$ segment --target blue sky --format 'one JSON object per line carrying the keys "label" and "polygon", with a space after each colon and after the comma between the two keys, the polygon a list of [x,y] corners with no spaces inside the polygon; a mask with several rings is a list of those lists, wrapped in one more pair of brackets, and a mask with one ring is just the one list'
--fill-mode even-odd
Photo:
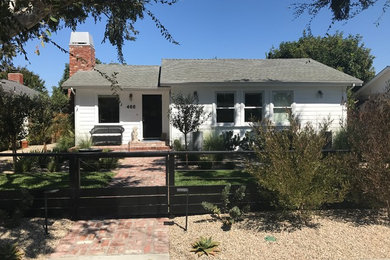
{"label": "blue sky", "polygon": [[[298,40],[310,19],[306,14],[294,20],[293,10],[289,8],[291,4],[300,0],[281,0],[277,1],[257,0],[180,0],[177,4],[170,6],[155,5],[150,8],[180,44],[175,46],[164,39],[148,16],[136,23],[136,27],[140,32],[135,42],[126,42],[123,50],[125,59],[127,64],[142,65],[159,65],[162,58],[258,58],[263,59],[272,46],[278,47],[280,42]],[[383,16],[378,27],[374,24],[381,12],[381,5],[384,0],[380,0],[378,6],[371,8],[348,22],[337,23],[328,31],[331,17],[330,12],[325,10],[313,21],[311,29],[314,36],[323,36],[327,33],[333,34],[336,30],[347,34],[360,34],[366,47],[371,48],[371,54],[375,55],[374,66],[377,73],[389,64],[390,56],[389,46],[390,36],[388,30],[390,22],[390,13]],[[38,74],[46,82],[46,86],[50,91],[52,86],[56,86],[62,75],[65,63],[69,60],[68,54],[62,52],[48,43],[43,49],[38,41],[30,41],[26,46],[29,56],[29,62],[25,61],[23,57],[18,57],[14,60],[14,64],[24,66]],[[76,31],[87,31],[91,33],[95,42],[96,57],[106,63],[117,62],[116,49],[107,42],[102,44],[105,23],[99,23],[95,25],[91,19],[84,24],[79,25]],[[71,29],[64,29],[52,34],[52,39],[67,50]],[[35,55],[34,50],[39,45],[41,55]]]}

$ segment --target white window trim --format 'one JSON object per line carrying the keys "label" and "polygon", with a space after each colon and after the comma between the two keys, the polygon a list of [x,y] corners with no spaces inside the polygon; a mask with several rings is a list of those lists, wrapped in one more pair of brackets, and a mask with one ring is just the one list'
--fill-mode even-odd
{"label": "white window trim", "polygon": [[[272,91],[271,92],[271,97],[270,95],[271,102],[270,113],[271,113],[270,117],[273,124],[277,124],[276,123],[274,119],[274,109],[281,108],[290,109],[292,114],[294,114],[293,108],[294,106],[294,91],[292,90],[274,90]],[[284,107],[279,106],[275,106],[274,101],[274,93],[278,93],[276,92],[291,92],[292,94],[292,101],[290,106],[282,106]],[[281,126],[288,126],[290,122],[286,121],[281,123]]]}
{"label": "white window trim", "polygon": [[[263,91],[244,91],[243,94],[243,101],[242,116],[243,120],[242,118],[243,123],[245,126],[249,126],[251,124],[256,122],[245,121],[245,109],[252,109],[261,108],[261,112],[262,120],[264,120],[265,115],[264,111],[265,105],[265,92]],[[261,94],[262,96],[262,106],[246,106],[245,103],[245,95],[248,94]]]}
{"label": "white window trim", "polygon": [[[234,126],[237,124],[236,120],[236,116],[237,110],[236,112],[237,100],[237,92],[235,91],[216,91],[215,94],[215,107],[214,112],[215,126]],[[233,117],[234,122],[217,122],[217,112],[218,108],[217,99],[218,94],[233,94],[234,96],[233,106],[231,107],[224,107],[221,109],[233,109],[234,112]]]}

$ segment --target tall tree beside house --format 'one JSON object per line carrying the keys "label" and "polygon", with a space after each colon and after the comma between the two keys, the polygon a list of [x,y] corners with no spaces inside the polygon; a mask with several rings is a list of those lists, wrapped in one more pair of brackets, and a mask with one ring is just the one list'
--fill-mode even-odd
{"label": "tall tree beside house", "polygon": [[45,81],[40,78],[40,76],[29,70],[25,67],[15,67],[17,68],[12,67],[8,67],[7,70],[0,72],[0,79],[7,79],[7,77],[8,73],[13,72],[17,72],[23,74],[23,84],[28,87],[35,90],[45,94],[49,94],[45,86]]}
{"label": "tall tree beside house", "polygon": [[187,138],[189,133],[193,132],[198,130],[199,126],[203,124],[208,118],[210,114],[206,114],[202,105],[198,105],[198,98],[194,95],[184,95],[180,93],[171,97],[172,101],[171,104],[172,104],[169,110],[169,119],[172,126],[178,129],[184,136],[185,145],[185,149],[188,150],[188,145]]}
{"label": "tall tree beside house", "polygon": [[69,63],[65,63],[65,66],[62,77],[58,83],[58,86],[61,87],[64,82],[68,79],[69,79],[70,76],[69,75],[70,70],[69,69]]}
{"label": "tall tree beside house", "polygon": [[296,41],[280,43],[279,47],[277,48],[272,47],[270,51],[266,54],[268,59],[288,58],[311,58],[345,73],[367,82],[376,75],[373,66],[374,56],[370,54],[370,49],[365,47],[361,36],[357,35],[350,35],[344,38],[343,33],[338,32],[333,35],[328,35],[324,37],[317,36],[317,37],[304,32],[302,37]]}
{"label": "tall tree beside house", "polygon": [[[27,133],[26,122],[26,118],[30,117],[33,106],[33,101],[28,95],[24,94],[15,95],[15,94],[7,92],[0,88],[0,137],[8,141],[11,145],[13,153],[16,154],[17,144],[18,141],[26,137]],[[14,158],[14,164],[15,162],[15,156]]]}
{"label": "tall tree beside house", "polygon": [[53,86],[52,88],[51,103],[51,107],[54,113],[68,113],[69,111],[69,100],[67,96],[64,92],[64,91],[61,87],[57,87]]}
{"label": "tall tree beside house", "polygon": [[50,142],[51,138],[51,130],[53,119],[53,115],[54,115],[53,111],[50,97],[42,94],[37,96],[33,100],[33,106],[30,112],[28,128],[29,128],[29,132],[28,139],[30,143],[35,144],[44,144],[44,150],[46,150],[46,144]]}
{"label": "tall tree beside house", "polygon": [[[11,64],[13,58],[18,54],[22,54],[27,58],[27,54],[24,48],[25,43],[32,39],[36,39],[41,40],[43,46],[47,42],[52,42],[63,51],[65,50],[51,40],[51,33],[56,32],[64,27],[75,30],[78,24],[85,22],[88,17],[92,17],[97,22],[106,21],[103,41],[107,40],[113,45],[117,47],[118,58],[120,62],[124,61],[122,49],[125,41],[129,40],[134,41],[139,32],[135,28],[135,24],[139,19],[143,19],[145,15],[150,17],[156,25],[163,37],[173,43],[178,44],[159,20],[148,7],[154,4],[164,4],[171,5],[178,0],[109,0],[79,1],[73,0],[65,1],[55,0],[5,0],[0,2],[0,64]],[[39,49],[35,51],[39,55]]]}

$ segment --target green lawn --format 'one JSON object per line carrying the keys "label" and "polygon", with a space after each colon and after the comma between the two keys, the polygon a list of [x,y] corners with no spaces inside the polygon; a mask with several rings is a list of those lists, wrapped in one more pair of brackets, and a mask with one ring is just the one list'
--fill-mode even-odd
{"label": "green lawn", "polygon": [[240,170],[180,170],[175,172],[175,186],[206,185],[225,185],[230,182],[233,185],[246,185],[254,181],[253,177],[248,173],[244,171]]}
{"label": "green lawn", "polygon": [[[69,188],[69,172],[52,172],[54,173],[45,172],[41,173],[35,172],[34,173],[12,174],[0,174],[0,190],[13,190],[22,188],[31,189],[44,189],[65,188]],[[97,172],[81,172],[81,188],[94,188],[105,187],[111,180],[115,173],[109,172]]]}

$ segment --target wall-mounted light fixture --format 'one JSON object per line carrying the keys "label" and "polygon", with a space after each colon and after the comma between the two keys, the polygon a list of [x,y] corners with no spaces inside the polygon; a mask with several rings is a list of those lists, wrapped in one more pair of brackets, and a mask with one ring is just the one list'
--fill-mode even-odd
{"label": "wall-mounted light fixture", "polygon": [[195,91],[193,93],[195,99],[198,100],[198,93],[199,92]]}
{"label": "wall-mounted light fixture", "polygon": [[318,90],[317,95],[320,99],[321,98],[323,97],[323,92],[320,90]]}
{"label": "wall-mounted light fixture", "polygon": [[133,98],[133,94],[131,93],[130,92],[129,97],[130,102],[131,102]]}

